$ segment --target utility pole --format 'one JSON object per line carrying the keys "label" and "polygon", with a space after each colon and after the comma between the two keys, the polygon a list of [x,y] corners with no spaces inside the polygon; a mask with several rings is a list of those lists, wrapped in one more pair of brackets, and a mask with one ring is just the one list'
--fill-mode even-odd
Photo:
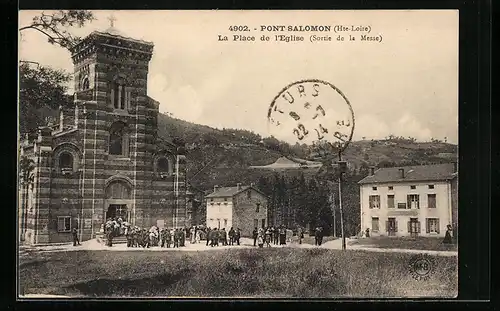
{"label": "utility pole", "polygon": [[343,215],[342,196],[342,178],[345,168],[346,163],[341,159],[341,153],[339,150],[339,159],[338,163],[339,173],[338,185],[339,189],[339,204],[341,223],[341,229],[342,245],[342,249],[345,250],[346,248],[346,241],[344,231]]}
{"label": "utility pole", "polygon": [[331,188],[331,202],[332,206],[333,222],[333,237],[336,238],[336,217],[335,202],[335,198],[333,190],[333,188]]}

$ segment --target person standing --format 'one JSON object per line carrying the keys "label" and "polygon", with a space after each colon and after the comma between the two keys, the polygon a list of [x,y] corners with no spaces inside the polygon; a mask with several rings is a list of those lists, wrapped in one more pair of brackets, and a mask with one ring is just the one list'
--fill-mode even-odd
{"label": "person standing", "polygon": [[257,244],[258,232],[257,227],[255,227],[252,233],[253,241],[253,245],[256,246]]}
{"label": "person standing", "polygon": [[194,244],[196,241],[196,237],[195,232],[196,230],[194,225],[190,230],[191,244]]}
{"label": "person standing", "polygon": [[322,245],[323,235],[323,229],[322,227],[318,227],[318,246],[321,246]]}
{"label": "person standing", "polygon": [[78,234],[78,232],[76,228],[73,228],[72,232],[73,240],[73,246],[80,245],[81,245],[79,241]]}
{"label": "person standing", "polygon": [[279,244],[279,229],[278,227],[274,227],[273,230],[273,236],[274,244],[277,245]]}
{"label": "person standing", "polygon": [[286,231],[283,225],[282,225],[279,230],[279,235],[280,245],[286,245]]}
{"label": "person standing", "polygon": [[240,245],[240,242],[241,232],[240,228],[237,228],[235,231],[235,240],[238,246]]}
{"label": "person standing", "polygon": [[223,246],[227,246],[228,245],[227,238],[227,233],[225,229],[226,228],[223,228],[221,234],[222,234],[222,238]]}
{"label": "person standing", "polygon": [[186,229],[184,228],[182,229],[181,230],[181,245],[179,246],[184,247],[186,244]]}
{"label": "person standing", "polygon": [[264,232],[262,228],[259,228],[258,232],[257,243],[259,248],[263,248],[264,242]]}
{"label": "person standing", "polygon": [[370,237],[370,230],[368,227],[366,230],[365,237],[368,238]]}
{"label": "person standing", "polygon": [[443,242],[445,244],[451,244],[452,242],[452,227],[451,225],[447,225],[447,228]]}
{"label": "person standing", "polygon": [[201,237],[201,232],[200,228],[196,228],[195,233],[196,236],[195,241],[196,243],[200,243]]}
{"label": "person standing", "polygon": [[268,228],[265,233],[265,243],[267,247],[271,247],[270,243],[271,243],[272,234],[270,228]]}
{"label": "person standing", "polygon": [[229,236],[229,245],[232,245],[230,246],[234,245],[234,232],[235,234],[233,227],[231,227],[228,234]]}
{"label": "person standing", "polygon": [[209,227],[207,227],[206,232],[206,246],[209,246],[211,233],[211,228]]}
{"label": "person standing", "polygon": [[217,231],[214,227],[214,229],[210,231],[210,246],[212,247],[216,246],[217,238]]}
{"label": "person standing", "polygon": [[303,235],[303,231],[301,227],[299,227],[297,232],[298,240],[299,244],[302,244],[302,240],[304,236]]}
{"label": "person standing", "polygon": [[180,236],[179,235],[179,231],[177,227],[174,232],[174,237],[173,237],[174,239],[173,248],[178,248],[179,246],[179,240]]}

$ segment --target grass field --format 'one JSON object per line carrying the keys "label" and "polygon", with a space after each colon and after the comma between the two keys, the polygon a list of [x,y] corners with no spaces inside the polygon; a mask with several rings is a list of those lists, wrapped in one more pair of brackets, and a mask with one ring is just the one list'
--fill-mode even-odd
{"label": "grass field", "polygon": [[447,251],[457,251],[458,247],[457,244],[442,244],[443,238],[441,237],[415,237],[417,238],[409,237],[392,237],[380,236],[354,240],[349,241],[349,245],[363,245],[369,247],[383,248],[406,249],[424,250]]}
{"label": "grass field", "polygon": [[331,297],[454,297],[457,292],[457,257],[434,257],[435,268],[427,280],[415,280],[410,273],[409,263],[414,255],[397,253],[374,253],[359,251],[340,251],[320,249],[299,249],[273,248],[269,249],[247,249],[204,252],[136,252],[82,251],[42,253],[32,253],[20,262],[20,294],[44,294],[95,297],[139,296],[180,297]]}

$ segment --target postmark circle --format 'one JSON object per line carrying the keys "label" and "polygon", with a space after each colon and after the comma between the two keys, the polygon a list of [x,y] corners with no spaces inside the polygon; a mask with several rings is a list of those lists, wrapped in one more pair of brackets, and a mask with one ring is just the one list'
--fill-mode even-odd
{"label": "postmark circle", "polygon": [[410,273],[414,279],[420,280],[429,278],[429,277],[434,271],[435,267],[435,263],[433,258],[429,256],[423,255],[418,255],[413,257],[412,257],[410,261],[409,266]]}
{"label": "postmark circle", "polygon": [[339,89],[329,82],[317,79],[308,79],[294,82],[284,87],[272,101],[267,115],[270,132],[278,139],[300,143],[318,144],[327,143],[337,152],[341,152],[345,150],[352,139],[355,126],[354,112],[348,99]]}

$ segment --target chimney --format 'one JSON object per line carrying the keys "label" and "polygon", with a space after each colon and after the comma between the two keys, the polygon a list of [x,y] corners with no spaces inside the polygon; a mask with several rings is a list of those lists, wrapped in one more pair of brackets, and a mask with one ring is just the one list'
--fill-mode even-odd
{"label": "chimney", "polygon": [[375,171],[375,167],[371,166],[373,167],[370,167],[370,176],[373,176]]}
{"label": "chimney", "polygon": [[400,179],[401,177],[402,179],[406,177],[405,176],[404,168],[400,168],[399,171],[400,175]]}
{"label": "chimney", "polygon": [[216,192],[219,188],[218,184],[217,186],[216,184],[214,187],[214,192]]}
{"label": "chimney", "polygon": [[237,190],[241,190],[241,183],[237,183]]}

